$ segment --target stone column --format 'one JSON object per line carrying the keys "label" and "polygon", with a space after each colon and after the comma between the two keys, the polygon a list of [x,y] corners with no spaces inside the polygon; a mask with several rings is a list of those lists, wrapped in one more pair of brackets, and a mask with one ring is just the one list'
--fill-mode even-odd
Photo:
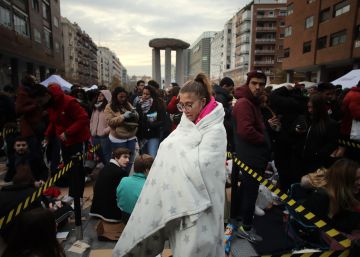
{"label": "stone column", "polygon": [[156,48],[153,48],[152,53],[152,78],[160,84],[161,84],[161,68],[160,53],[160,49]]}
{"label": "stone column", "polygon": [[176,52],[176,81],[181,87],[184,83],[184,66],[183,53],[183,49],[177,49]]}
{"label": "stone column", "polygon": [[171,48],[166,48],[165,51],[165,84],[164,86],[166,87],[170,85],[171,81]]}

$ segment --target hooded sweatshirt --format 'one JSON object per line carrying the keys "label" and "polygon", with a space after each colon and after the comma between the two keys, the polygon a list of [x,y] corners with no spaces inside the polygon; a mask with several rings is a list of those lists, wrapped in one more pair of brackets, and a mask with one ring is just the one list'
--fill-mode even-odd
{"label": "hooded sweatshirt", "polygon": [[270,142],[268,138],[262,116],[259,102],[253,95],[247,85],[235,89],[235,97],[238,99],[233,109],[232,113],[234,125],[235,147],[239,158],[252,168],[265,168],[266,165],[270,157]]}
{"label": "hooded sweatshirt", "polygon": [[68,95],[65,95],[61,88],[58,84],[50,84],[48,88],[50,93],[52,97],[52,105],[48,108],[49,120],[49,125],[45,133],[47,137],[54,135],[58,137],[63,133],[65,133],[67,139],[61,144],[68,146],[86,141],[90,138],[89,120],[88,116],[86,112],[80,105],[75,98]]}

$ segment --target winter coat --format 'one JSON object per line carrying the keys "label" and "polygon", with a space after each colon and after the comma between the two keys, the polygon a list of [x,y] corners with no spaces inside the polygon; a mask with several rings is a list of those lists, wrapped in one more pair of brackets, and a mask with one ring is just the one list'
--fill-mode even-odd
{"label": "winter coat", "polygon": [[49,137],[54,135],[58,137],[64,132],[66,136],[66,140],[61,143],[66,146],[70,146],[75,144],[84,142],[89,139],[90,135],[90,129],[89,120],[88,116],[86,112],[80,105],[75,98],[64,94],[64,93],[58,84],[54,84],[49,85],[49,90],[52,96],[53,101],[53,105],[48,109],[49,119],[49,125],[45,133],[45,136]]}
{"label": "winter coat", "polygon": [[[105,118],[104,107],[101,106],[101,108],[98,108],[94,107],[92,113],[90,121],[90,127],[91,135],[94,136],[104,136],[108,135],[110,131],[110,127],[109,127]],[[111,102],[111,92],[108,90],[101,90],[100,92],[103,94],[108,103]]]}
{"label": "winter coat", "polygon": [[350,134],[352,125],[352,120],[354,119],[359,121],[360,119],[360,87],[353,87],[346,95],[343,101],[342,108],[343,113],[343,117],[341,125],[341,134],[345,139],[349,139]]}
{"label": "winter coat", "polygon": [[316,170],[322,167],[327,167],[331,165],[334,159],[329,156],[336,150],[338,146],[339,130],[338,124],[333,120],[329,120],[325,125],[324,131],[321,133],[316,127],[310,126],[307,132],[304,144],[303,145],[303,154],[304,166],[303,175]]}
{"label": "winter coat", "polygon": [[[136,109],[139,114],[139,125],[138,138],[141,139],[160,138],[160,134],[161,130],[165,123],[165,114],[166,116],[164,103],[160,100],[159,101],[159,105],[157,106],[153,103],[150,109],[147,113],[143,113],[141,106],[141,103],[138,103]],[[152,114],[156,112],[157,113],[157,117],[155,121],[149,121],[147,115],[148,114]]]}
{"label": "winter coat", "polygon": [[123,114],[127,111],[131,111],[133,107],[129,102],[128,104],[128,108],[123,107],[118,111],[113,111],[111,107],[111,103],[109,103],[105,108],[104,112],[105,116],[105,119],[108,124],[110,128],[110,134],[114,137],[120,139],[127,139],[131,138],[135,136],[138,129],[139,124],[138,123],[139,118],[137,112],[134,112],[135,116],[134,118],[130,120],[126,120]]}
{"label": "winter coat", "polygon": [[20,125],[21,135],[25,137],[29,137],[35,135],[37,131],[37,127],[42,120],[42,113],[43,111],[38,102],[35,96],[31,95],[30,89],[25,88],[24,86],[20,86],[18,90],[15,107],[17,116],[20,118]]}
{"label": "winter coat", "polygon": [[117,207],[116,194],[116,189],[122,179],[128,175],[126,171],[122,168],[115,164],[116,160],[111,160],[100,172],[95,184],[93,200],[89,215],[99,217],[106,221],[111,222],[119,222],[121,219],[121,210]]}
{"label": "winter coat", "polygon": [[232,111],[234,126],[234,136],[236,153],[238,154],[239,159],[254,169],[256,169],[260,172],[265,168],[270,158],[270,142],[265,127],[262,116],[259,102],[252,94],[248,86],[246,85],[236,89],[235,96],[238,99]]}

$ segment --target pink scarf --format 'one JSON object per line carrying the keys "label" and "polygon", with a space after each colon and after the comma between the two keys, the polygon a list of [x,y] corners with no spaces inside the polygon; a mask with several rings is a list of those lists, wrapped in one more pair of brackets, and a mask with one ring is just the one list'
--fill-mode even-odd
{"label": "pink scarf", "polygon": [[196,125],[201,119],[202,119],[209,114],[217,107],[218,103],[216,102],[214,97],[211,97],[210,102],[203,108],[195,122]]}

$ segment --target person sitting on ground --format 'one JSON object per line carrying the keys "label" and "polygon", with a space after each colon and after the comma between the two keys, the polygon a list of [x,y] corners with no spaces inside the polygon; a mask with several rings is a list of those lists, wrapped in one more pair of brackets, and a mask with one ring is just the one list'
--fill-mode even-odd
{"label": "person sitting on ground", "polygon": [[350,234],[355,230],[360,229],[360,166],[354,161],[347,159],[340,159],[333,164],[326,172],[316,172],[319,174],[309,174],[302,178],[302,184],[306,187],[311,187],[315,189],[313,193],[306,199],[303,205],[309,210],[313,212],[319,217],[327,221],[335,228],[343,232]]}
{"label": "person sitting on ground", "polygon": [[89,215],[94,217],[98,217],[108,222],[112,222],[116,223],[121,221],[122,213],[117,206],[116,195],[116,189],[122,179],[128,175],[126,168],[129,162],[131,153],[130,149],[122,148],[118,148],[113,151],[112,158],[109,163],[101,170],[97,179],[94,187],[94,191],[93,200]]}
{"label": "person sitting on ground", "polygon": [[49,210],[41,208],[37,208],[23,213],[15,220],[14,227],[10,233],[10,237],[7,243],[7,246],[2,256],[3,257],[46,257],[50,256],[55,257],[66,257],[65,252],[57,240],[56,235],[56,224],[54,214]]}
{"label": "person sitting on ground", "polygon": [[15,179],[18,180],[16,177],[22,177],[22,178],[30,176],[32,180],[38,181],[43,180],[45,181],[48,177],[48,172],[47,168],[32,155],[31,155],[29,150],[29,146],[25,138],[20,136],[15,139],[14,145],[15,155],[14,160],[9,163],[9,169],[5,177],[5,181],[10,181]]}
{"label": "person sitting on ground", "polygon": [[132,212],[139,197],[147,176],[154,160],[152,156],[145,154],[139,156],[135,159],[134,166],[134,172],[135,172],[132,176],[128,177],[124,177],[120,182],[116,190],[117,205],[122,212],[122,221],[127,222]]}

